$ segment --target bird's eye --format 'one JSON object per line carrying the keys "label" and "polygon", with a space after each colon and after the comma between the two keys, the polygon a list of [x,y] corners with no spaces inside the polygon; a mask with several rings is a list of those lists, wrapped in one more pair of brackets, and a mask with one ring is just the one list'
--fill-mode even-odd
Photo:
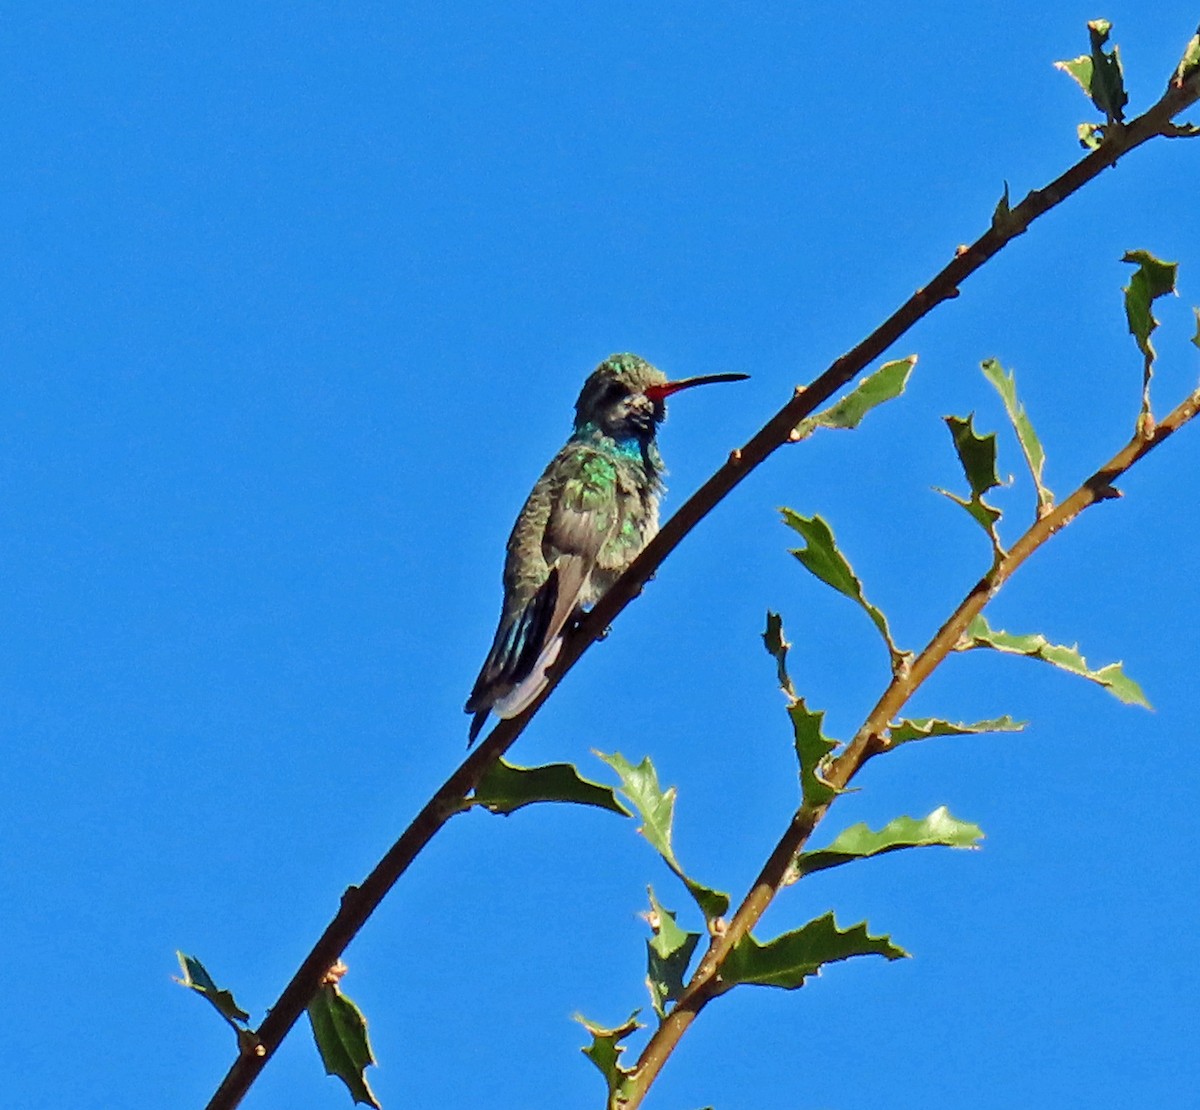
{"label": "bird's eye", "polygon": [[629,391],[627,387],[618,381],[610,381],[604,387],[601,397],[601,402],[606,405],[615,404],[629,395]]}

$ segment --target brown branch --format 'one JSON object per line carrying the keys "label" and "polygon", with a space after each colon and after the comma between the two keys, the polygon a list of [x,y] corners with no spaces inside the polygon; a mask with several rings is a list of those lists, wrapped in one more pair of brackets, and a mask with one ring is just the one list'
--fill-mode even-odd
{"label": "brown branch", "polygon": [[[1090,506],[1120,496],[1111,484],[1200,411],[1200,388],[1178,405],[1153,431],[1135,435],[1126,446],[1084,482],[1071,496],[1035,522],[975,585],[905,672],[894,677],[850,743],[821,776],[832,786],[842,791],[873,756],[889,749],[888,727],[924,682],[958,645],[972,620],[979,615],[996,593],[1031,555]],[[609,1102],[613,1110],[635,1110],[687,1029],[709,1002],[726,988],[719,979],[722,962],[740,939],[747,936],[787,881],[792,864],[833,802],[814,807],[803,805],[792,819],[727,928],[711,939],[707,952],[674,1007],[644,1048],[629,1080]]]}
{"label": "brown branch", "polygon": [[208,1104],[208,1110],[233,1110],[304,1010],[326,971],[340,956],[408,866],[477,785],[486,769],[514,743],[554,687],[643,587],[669,553],[745,477],[788,440],[796,424],[853,379],[937,305],[958,295],[960,284],[1038,218],[1117,162],[1119,157],[1154,138],[1171,132],[1173,118],[1200,99],[1200,79],[1192,78],[1179,87],[1173,87],[1145,113],[1105,138],[1105,142],[1044,188],[1032,192],[969,247],[960,248],[951,262],[865,339],[795,395],[685,503],[567,639],[546,690],[522,716],[498,723],[483,744],[447,779],[361,885],[347,889],[337,913],[254,1034],[254,1050],[241,1052]]}

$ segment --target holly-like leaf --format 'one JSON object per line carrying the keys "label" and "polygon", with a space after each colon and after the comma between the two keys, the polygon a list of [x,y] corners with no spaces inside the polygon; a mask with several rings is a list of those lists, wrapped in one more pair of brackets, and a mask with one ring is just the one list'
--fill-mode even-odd
{"label": "holly-like leaf", "polygon": [[909,954],[891,942],[890,937],[869,935],[866,921],[845,930],[839,930],[832,912],[762,945],[750,935],[742,937],[725,958],[720,969],[721,980],[728,985],[744,983],[794,989],[802,986],[806,979],[819,973],[823,965],[857,956],[879,955],[891,960],[906,958]]}
{"label": "holly-like leaf", "polygon": [[673,786],[664,791],[660,788],[655,769],[648,757],[635,767],[619,753],[609,755],[595,753],[617,773],[621,781],[620,790],[632,804],[643,821],[639,830],[659,853],[670,868],[684,884],[708,921],[720,917],[729,909],[730,895],[705,886],[685,873],[676,857],[671,843],[674,805],[677,790]]}
{"label": "holly-like leaf", "polygon": [[993,732],[1018,732],[1025,728],[1026,722],[1019,722],[1007,715],[1002,717],[970,723],[956,722],[933,718],[900,719],[889,726],[889,740],[893,747],[902,743],[942,736],[983,734]]}
{"label": "holly-like leaf", "polygon": [[954,446],[971,491],[970,499],[964,498],[944,489],[936,488],[938,492],[960,506],[984,529],[992,543],[994,555],[998,559],[1003,552],[996,527],[1001,517],[1001,511],[985,501],[983,495],[1000,484],[996,469],[996,433],[981,436],[975,431],[972,414],[965,418],[946,416],[944,420],[952,436]]}
{"label": "holly-like leaf", "polygon": [[791,554],[816,577],[855,602],[864,610],[883,638],[890,654],[894,671],[900,666],[907,655],[896,647],[885,616],[878,608],[866,600],[861,583],[848,562],[838,548],[829,525],[818,514],[808,518],[786,507],[780,509],[785,523],[803,537],[806,547],[791,550]]}
{"label": "holly-like leaf", "polygon": [[216,1009],[224,1019],[236,1028],[248,1021],[250,1015],[237,1004],[229,990],[219,988],[204,966],[199,960],[180,951],[176,952],[183,974],[182,978],[177,978],[176,981],[206,998]]}
{"label": "holly-like leaf", "polygon": [[1197,32],[1188,43],[1179,64],[1174,72],[1171,83],[1177,87],[1181,86],[1194,74],[1200,70],[1200,27],[1198,27]]}
{"label": "holly-like leaf", "polygon": [[660,1019],[666,1017],[666,1004],[680,998],[685,984],[685,976],[693,954],[700,937],[699,933],[687,931],[677,925],[675,912],[664,909],[657,900],[652,888],[648,888],[651,909],[647,917],[653,934],[647,941],[648,968],[647,983],[654,1009]]}
{"label": "holly-like leaf", "polygon": [[918,358],[913,355],[889,362],[867,377],[851,392],[828,408],[804,419],[797,426],[792,436],[792,440],[799,440],[812,434],[818,428],[855,429],[871,409],[902,394]]}
{"label": "holly-like leaf", "polygon": [[902,849],[930,846],[943,846],[955,848],[976,848],[983,835],[982,830],[976,825],[953,818],[945,807],[940,807],[922,819],[899,817],[877,832],[872,832],[864,822],[845,829],[827,848],[803,852],[798,855],[792,866],[798,877],[854,861]]}
{"label": "holly-like leaf", "polygon": [[1118,48],[1114,45],[1111,51],[1104,51],[1111,31],[1111,23],[1105,19],[1088,22],[1090,53],[1068,61],[1055,62],[1056,67],[1073,77],[1099,110],[1105,114],[1106,124],[1122,121],[1128,100],[1123,81],[1123,72]]}
{"label": "holly-like leaf", "polygon": [[574,1017],[592,1037],[592,1043],[581,1050],[601,1072],[605,1079],[609,1094],[609,1105],[615,1105],[632,1073],[632,1069],[622,1067],[619,1061],[626,1048],[620,1043],[644,1025],[636,1019],[640,1010],[634,1010],[629,1019],[617,1027],[607,1028],[592,1022],[577,1013]]}
{"label": "holly-like leaf", "polygon": [[365,1077],[365,1069],[376,1062],[369,1043],[366,1020],[358,1007],[333,984],[327,983],[321,986],[308,1005],[307,1010],[314,1038],[327,1074],[337,1077],[343,1081],[355,1103],[368,1105],[379,1110],[380,1106]]}
{"label": "holly-like leaf", "polygon": [[1035,483],[1038,502],[1038,517],[1044,515],[1053,505],[1053,495],[1043,482],[1045,457],[1044,450],[1028,416],[1016,393],[1015,376],[1012,372],[1007,373],[996,359],[986,359],[981,364],[984,377],[999,393],[1017,437],[1027,464]]}
{"label": "holly-like leaf", "polygon": [[1128,286],[1123,289],[1129,331],[1133,335],[1144,360],[1143,376],[1142,418],[1147,418],[1151,412],[1149,390],[1156,353],[1151,340],[1151,335],[1161,322],[1154,317],[1152,310],[1153,302],[1160,297],[1176,292],[1177,263],[1165,262],[1143,250],[1127,251],[1121,260],[1137,266]]}
{"label": "holly-like leaf", "polygon": [[794,745],[800,768],[800,777],[803,803],[811,807],[827,804],[838,792],[823,776],[823,770],[829,756],[838,747],[838,741],[826,737],[822,731],[825,712],[809,710],[803,698],[796,698],[788,709],[794,732]]}
{"label": "holly-like leaf", "polygon": [[534,767],[524,767],[511,764],[501,759],[489,768],[463,808],[479,805],[494,813],[508,815],[527,805],[542,802],[571,803],[598,807],[625,816],[633,815],[620,801],[611,787],[583,778],[573,764],[551,764]]}
{"label": "holly-like leaf", "polygon": [[1152,708],[1138,684],[1124,673],[1121,662],[1113,663],[1098,669],[1090,669],[1076,646],[1069,647],[1053,644],[1040,634],[1018,635],[990,628],[981,614],[971,622],[956,649],[961,651],[984,648],[1035,658],[1099,684],[1124,703],[1140,705],[1148,709]]}
{"label": "holly-like leaf", "polygon": [[762,635],[765,648],[776,660],[778,684],[788,698],[796,698],[795,690],[786,665],[787,654],[792,645],[785,639],[781,616],[768,610],[766,627]]}

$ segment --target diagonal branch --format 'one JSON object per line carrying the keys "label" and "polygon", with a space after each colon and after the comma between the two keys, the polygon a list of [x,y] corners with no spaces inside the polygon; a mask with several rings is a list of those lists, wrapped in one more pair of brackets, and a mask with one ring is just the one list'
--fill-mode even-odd
{"label": "diagonal branch", "polygon": [[670,552],[739,483],[777,449],[791,441],[797,424],[852,380],[936,306],[959,295],[959,285],[1038,218],[1110,167],[1122,156],[1156,137],[1174,134],[1173,118],[1200,99],[1200,72],[1171,87],[1147,112],[1107,135],[1102,144],[1041,190],[1032,191],[1019,205],[993,219],[992,226],[969,247],[960,248],[951,262],[866,338],[795,395],[685,503],[567,639],[545,692],[520,717],[500,721],[485,741],[446,780],[360,886],[347,888],[337,913],[234,1063],[208,1104],[208,1110],[233,1110],[307,1006],[327,969],[334,964],[414,858],[455,812],[486,771],[516,740],[554,687],[644,586]]}
{"label": "diagonal branch", "polygon": [[[888,726],[929,676],[959,644],[968,626],[1028,557],[1093,504],[1121,496],[1112,483],[1200,412],[1199,388],[1174,409],[1152,432],[1140,433],[1089,478],[1072,495],[1030,527],[1003,558],[978,581],[904,674],[895,676],[845,750],[823,771],[823,778],[839,791],[844,789],[871,757],[889,749]],[[737,942],[751,931],[783,886],[789,885],[792,863],[830,807],[832,802],[817,806],[803,805],[794,816],[726,929],[711,940],[709,948],[674,1008],[650,1038],[621,1094],[621,1101],[609,1103],[614,1109],[636,1110],[676,1045],[705,1006],[726,988],[719,977],[722,964]]]}

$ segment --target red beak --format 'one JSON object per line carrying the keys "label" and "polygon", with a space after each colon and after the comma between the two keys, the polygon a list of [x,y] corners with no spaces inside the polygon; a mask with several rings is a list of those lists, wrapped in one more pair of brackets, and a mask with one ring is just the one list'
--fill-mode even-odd
{"label": "red beak", "polygon": [[671,381],[658,385],[649,386],[642,393],[656,403],[677,392],[697,386],[707,384],[739,381],[748,379],[749,375],[742,373],[718,373]]}

